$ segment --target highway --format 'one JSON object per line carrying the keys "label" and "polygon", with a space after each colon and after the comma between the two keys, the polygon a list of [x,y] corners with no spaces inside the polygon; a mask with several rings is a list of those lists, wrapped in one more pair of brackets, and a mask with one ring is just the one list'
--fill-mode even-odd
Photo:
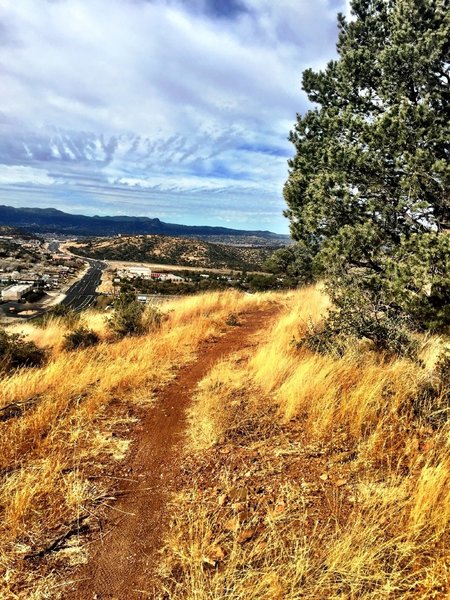
{"label": "highway", "polygon": [[96,294],[96,289],[100,283],[101,279],[102,271],[106,268],[106,264],[98,260],[84,259],[90,266],[86,274],[69,288],[66,293],[66,297],[62,300],[61,304],[69,307],[78,312],[88,307],[95,302]]}
{"label": "highway", "polygon": [[[79,312],[93,304],[96,298],[96,289],[101,281],[102,271],[107,267],[106,263],[97,260],[80,257],[85,262],[89,264],[88,270],[82,278],[74,283],[67,291],[65,297],[60,304],[72,308],[74,311]],[[30,304],[25,304],[18,302],[7,302],[0,305],[0,317],[15,318],[30,320],[42,316],[52,308],[45,306],[40,303]],[[52,241],[48,246],[48,250],[53,253],[59,253],[60,242],[56,241]]]}

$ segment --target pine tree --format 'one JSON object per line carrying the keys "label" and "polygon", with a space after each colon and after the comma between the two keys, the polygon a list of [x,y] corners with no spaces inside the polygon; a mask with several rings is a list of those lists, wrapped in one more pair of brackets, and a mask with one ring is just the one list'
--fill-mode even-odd
{"label": "pine tree", "polygon": [[383,319],[406,319],[417,328],[441,329],[450,326],[450,169],[449,160],[450,138],[450,0],[352,0],[352,19],[339,15],[338,59],[330,62],[322,72],[307,70],[303,73],[303,87],[314,107],[303,116],[299,115],[290,139],[295,146],[296,155],[289,163],[289,177],[284,190],[293,237],[307,247],[324,274],[338,311],[366,312],[368,327],[358,327],[360,334],[370,338],[374,321],[383,324]]}

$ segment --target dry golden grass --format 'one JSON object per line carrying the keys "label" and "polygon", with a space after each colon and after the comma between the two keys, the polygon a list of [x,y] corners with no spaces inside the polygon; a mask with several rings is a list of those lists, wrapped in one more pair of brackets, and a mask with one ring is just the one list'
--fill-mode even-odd
{"label": "dry golden grass", "polygon": [[[235,292],[210,294],[175,301],[164,306],[167,318],[159,329],[141,337],[114,340],[106,327],[103,313],[86,313],[82,322],[100,335],[100,345],[71,353],[61,350],[68,329],[63,320],[53,319],[43,328],[20,325],[27,337],[50,349],[50,362],[41,369],[22,369],[2,377],[0,391],[0,509],[3,517],[0,526],[0,598],[36,599],[65,597],[59,576],[68,565],[86,560],[76,530],[97,517],[115,489],[105,476],[106,466],[127,456],[130,429],[157,390],[174,376],[178,368],[193,359],[201,341],[222,334],[229,315],[276,301],[283,309],[274,323],[254,339],[256,345],[218,363],[201,382],[190,415],[185,475],[174,503],[173,521],[166,543],[163,578],[170,600],[286,600],[347,599],[351,600],[442,599],[449,595],[450,439],[448,421],[448,389],[425,394],[436,385],[436,363],[445,341],[432,337],[423,340],[420,365],[404,360],[389,360],[360,346],[342,358],[318,355],[296,345],[312,322],[318,322],[328,306],[326,297],[313,286],[297,292],[248,296]],[[61,536],[75,531],[62,551],[49,555],[44,552]],[[42,560],[26,558],[43,553]]]}
{"label": "dry golden grass", "polygon": [[[123,459],[127,451],[129,430],[144,405],[151,401],[155,389],[172,379],[179,367],[194,359],[196,351],[203,340],[220,335],[226,330],[226,320],[230,310],[237,313],[271,299],[232,293],[223,293],[178,300],[167,307],[167,318],[159,329],[144,336],[114,340],[108,332],[103,315],[86,313],[82,322],[100,335],[101,343],[93,348],[71,352],[62,351],[64,336],[68,330],[63,319],[53,319],[42,329],[28,324],[19,326],[24,334],[41,346],[49,347],[50,361],[43,368],[18,370],[3,376],[0,388],[0,498],[0,567],[2,572],[0,598],[57,598],[62,590],[53,574],[65,564],[67,551],[47,556],[46,551],[59,537],[76,530],[88,519],[95,518],[112,489],[105,481],[105,470],[111,461]],[[71,562],[84,561],[83,551],[74,544],[70,558]],[[35,560],[42,552],[43,560]]]}
{"label": "dry golden grass", "polygon": [[341,358],[318,355],[292,342],[301,339],[310,320],[318,320],[328,305],[318,289],[310,288],[286,296],[286,309],[253,350],[242,352],[215,366],[200,384],[196,400],[191,410],[185,482],[174,500],[173,522],[167,538],[162,574],[170,600],[246,600],[355,599],[374,600],[447,598],[449,593],[450,431],[447,419],[449,389],[430,391],[437,381],[434,368],[444,342],[434,337],[423,340],[422,365],[377,355],[361,347]]}

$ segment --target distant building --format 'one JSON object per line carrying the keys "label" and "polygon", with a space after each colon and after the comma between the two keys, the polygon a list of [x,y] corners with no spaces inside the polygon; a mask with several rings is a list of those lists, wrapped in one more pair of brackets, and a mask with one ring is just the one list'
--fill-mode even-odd
{"label": "distant building", "polygon": [[154,271],[151,275],[151,278],[160,281],[171,281],[174,283],[180,283],[186,281],[182,277],[169,273],[154,273]]}
{"label": "distant building", "polygon": [[171,281],[174,283],[180,283],[184,282],[184,278],[173,274],[167,274],[166,276],[166,280]]}
{"label": "distant building", "polygon": [[12,285],[7,287],[2,290],[1,295],[3,301],[17,301],[21,299],[24,295],[32,289],[32,285],[23,284],[21,285]]}
{"label": "distant building", "polygon": [[151,269],[144,267],[129,267],[118,272],[118,276],[125,278],[130,278],[141,277],[145,279],[150,279],[152,275]]}
{"label": "distant building", "polygon": [[72,257],[69,255],[59,253],[57,254],[52,254],[52,260],[56,262],[61,261],[68,261],[72,260]]}

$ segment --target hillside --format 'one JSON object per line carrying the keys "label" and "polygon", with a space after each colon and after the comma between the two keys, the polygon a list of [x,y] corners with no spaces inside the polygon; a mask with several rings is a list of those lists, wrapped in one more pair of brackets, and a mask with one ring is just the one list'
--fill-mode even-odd
{"label": "hillside", "polygon": [[21,265],[33,264],[39,262],[42,258],[40,254],[31,248],[26,248],[13,239],[0,239],[0,264],[5,259],[9,259],[12,261],[19,261]]}
{"label": "hillside", "polygon": [[329,301],[317,287],[294,292],[248,295],[232,292],[204,295],[168,303],[160,316],[149,306],[143,316],[141,336],[118,338],[106,327],[104,313],[88,313],[82,322],[100,337],[94,346],[63,351],[64,335],[80,325],[71,320],[51,319],[39,327],[22,323],[27,339],[47,348],[47,361],[41,367],[4,371],[0,388],[1,548],[3,573],[0,595],[5,598],[69,598],[115,597],[222,600],[226,597],[247,600],[352,598],[366,600],[444,600],[450,591],[448,578],[450,498],[448,384],[439,358],[446,341],[430,336],[420,339],[420,362],[390,358],[362,343],[342,356],[317,354],[300,343],[312,323],[320,323]]}
{"label": "hillside", "polygon": [[51,208],[42,209],[38,208],[18,208],[0,205],[0,225],[18,227],[31,233],[40,233],[61,234],[75,236],[112,236],[120,234],[127,235],[154,234],[173,236],[207,237],[212,236],[229,236],[241,238],[257,239],[262,243],[269,242],[274,245],[283,245],[289,242],[289,236],[277,234],[267,231],[252,231],[231,229],[226,227],[198,226],[190,226],[166,223],[157,218],[126,216],[95,216],[75,215]]}
{"label": "hillside", "polygon": [[90,240],[85,243],[80,243],[70,248],[74,253],[84,256],[104,260],[140,262],[152,262],[160,264],[165,264],[194,267],[257,270],[261,270],[264,263],[273,251],[273,248],[261,248],[229,246],[221,244],[213,244],[202,240],[154,235],[138,236]]}

